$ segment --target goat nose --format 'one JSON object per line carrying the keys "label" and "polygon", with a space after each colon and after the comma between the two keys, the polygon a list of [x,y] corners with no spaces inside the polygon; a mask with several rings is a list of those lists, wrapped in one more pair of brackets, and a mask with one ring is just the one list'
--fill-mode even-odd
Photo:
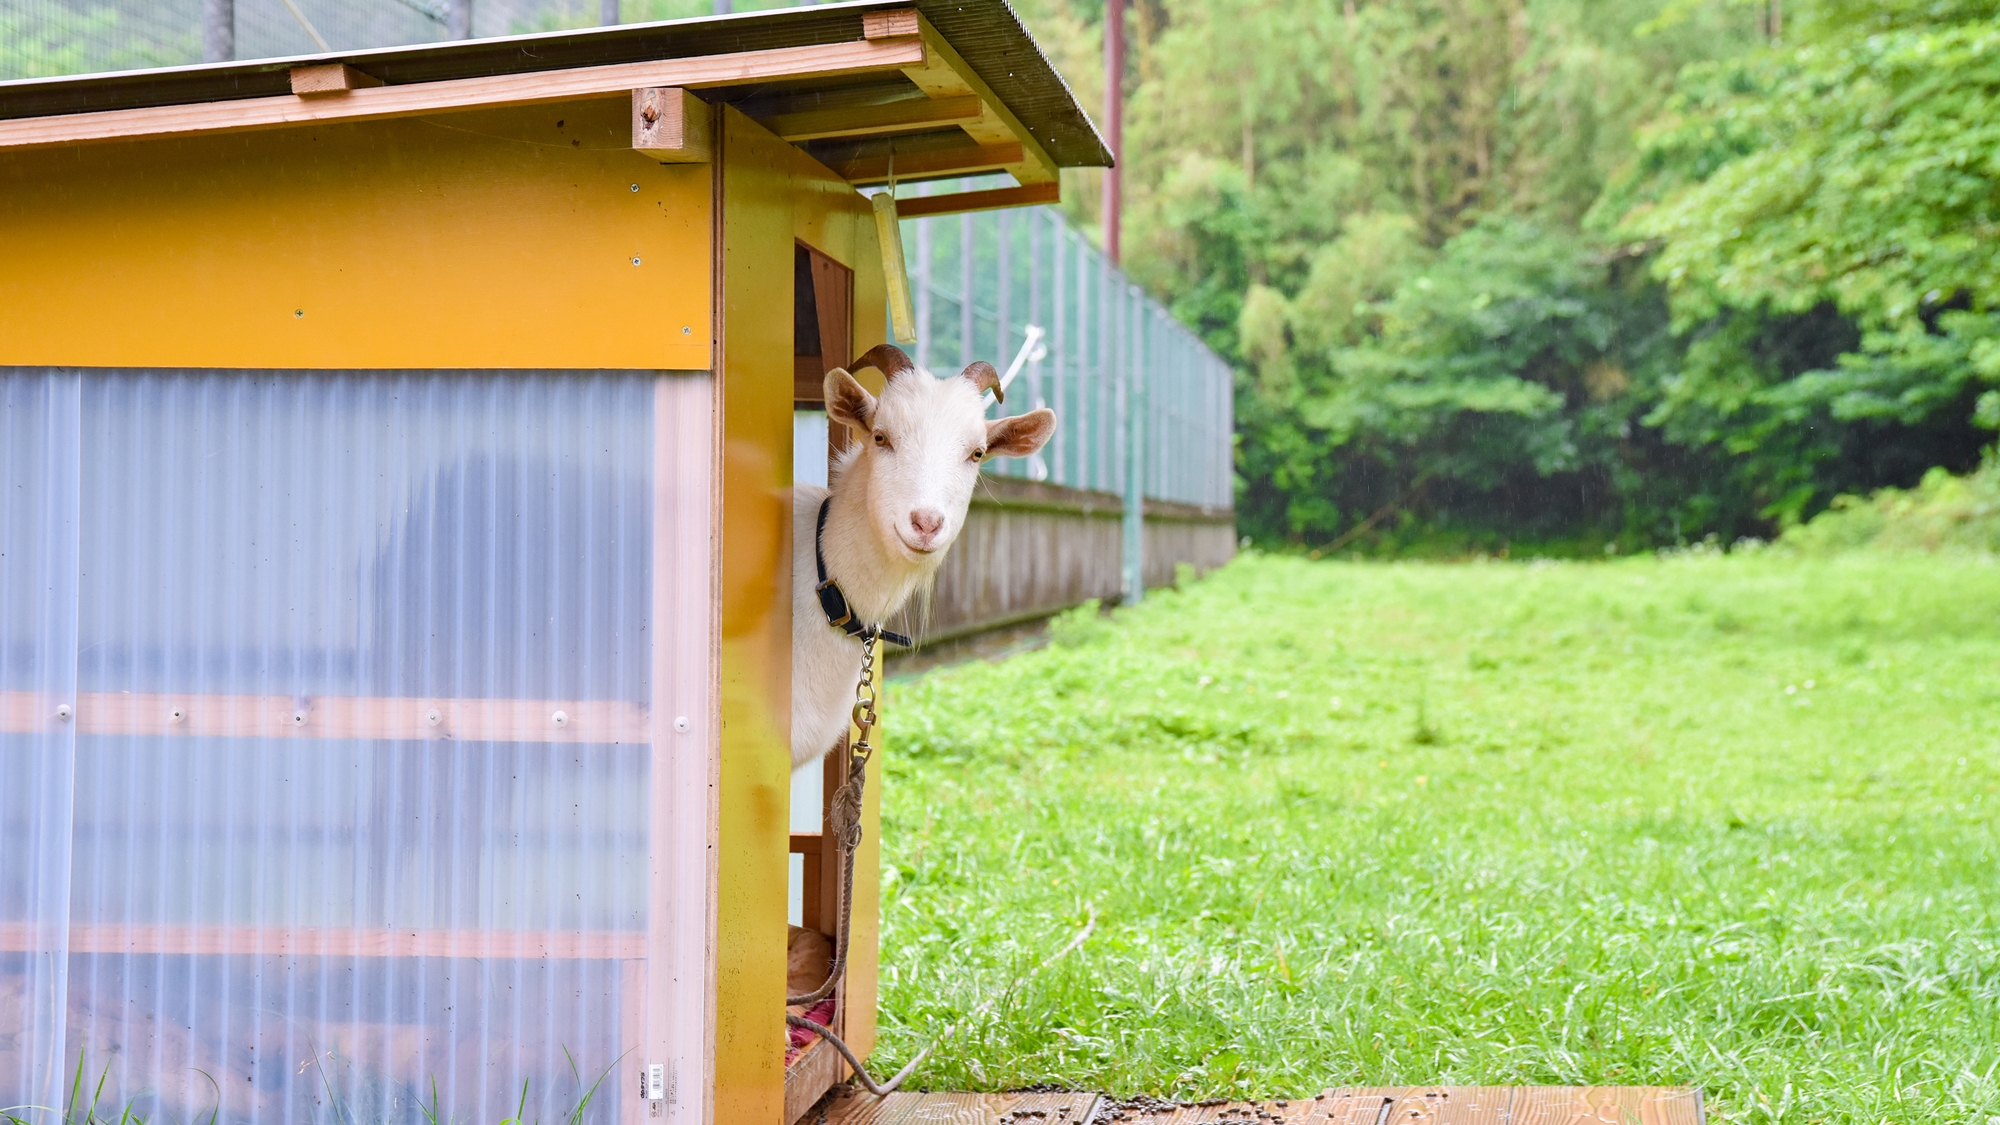
{"label": "goat nose", "polygon": [[921,508],[912,510],[909,515],[910,524],[917,533],[926,538],[936,536],[944,525],[944,515],[935,509]]}

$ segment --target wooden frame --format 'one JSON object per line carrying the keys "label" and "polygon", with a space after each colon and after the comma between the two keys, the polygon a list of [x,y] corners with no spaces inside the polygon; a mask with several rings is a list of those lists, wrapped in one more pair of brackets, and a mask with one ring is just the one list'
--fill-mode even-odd
{"label": "wooden frame", "polygon": [[366,121],[617,96],[645,87],[707,88],[783,79],[800,79],[870,73],[923,65],[930,55],[924,38],[903,37],[540,72],[350,89],[335,96],[283,96],[71,114],[0,121],[0,149],[22,149],[152,137],[204,135],[340,121]]}
{"label": "wooden frame", "polygon": [[1060,203],[1060,184],[1053,182],[1012,187],[928,196],[919,196],[898,200],[899,217],[913,218],[1024,206]]}
{"label": "wooden frame", "polygon": [[0,732],[44,732],[73,721],[78,734],[133,736],[492,741],[554,744],[648,742],[654,736],[651,715],[644,705],[604,700],[465,699],[406,697],[312,697],[111,692],[78,694],[70,718],[58,717],[58,702],[30,692],[0,692]]}
{"label": "wooden frame", "polygon": [[899,154],[859,157],[837,164],[834,169],[850,183],[857,185],[887,184],[892,171],[899,180],[968,175],[984,172],[1010,171],[1021,163],[1024,148],[1018,143],[1006,142]]}
{"label": "wooden frame", "polygon": [[761,120],[765,127],[788,142],[921,131],[979,121],[985,112],[984,103],[976,96],[934,98],[907,98],[873,105],[813,110],[780,114]]}
{"label": "wooden frame", "polygon": [[910,9],[864,15],[864,33],[871,41],[894,42],[915,34],[927,48],[925,59],[901,68],[905,76],[933,99],[949,99],[975,95],[986,109],[978,120],[962,124],[963,131],[983,149],[1009,144],[1020,146],[1014,156],[1000,166],[1023,185],[1057,181],[1057,165],[1031,133],[972,68],[918,11]]}
{"label": "wooden frame", "polygon": [[[397,929],[302,926],[204,925],[108,922],[71,924],[65,949],[70,954],[208,955],[253,954],[258,956],[408,958],[414,957],[585,960],[624,960],[645,958],[647,935],[640,931],[485,931],[473,929]],[[43,933],[32,923],[0,923],[0,951],[32,952],[42,948]]]}
{"label": "wooden frame", "polygon": [[713,110],[680,87],[649,87],[632,91],[632,148],[640,154],[663,163],[707,163],[711,158],[712,148],[711,125]]}
{"label": "wooden frame", "polygon": [[835,368],[846,366],[854,358],[851,346],[854,272],[823,252],[801,241],[797,243],[796,253],[806,255],[813,292],[814,311],[820,349],[816,354],[794,354],[793,409],[823,407],[824,375]]}
{"label": "wooden frame", "polygon": [[292,93],[301,97],[344,93],[357,89],[377,87],[383,85],[382,81],[343,63],[296,66],[288,74]]}

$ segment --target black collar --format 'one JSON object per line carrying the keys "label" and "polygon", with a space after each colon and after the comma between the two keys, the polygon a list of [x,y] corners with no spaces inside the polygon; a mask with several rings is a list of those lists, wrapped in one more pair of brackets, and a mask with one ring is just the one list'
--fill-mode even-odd
{"label": "black collar", "polygon": [[914,647],[909,637],[874,626],[864,625],[856,620],[844,593],[835,581],[828,577],[822,546],[822,539],[830,508],[830,494],[821,504],[818,514],[815,535],[815,556],[818,582],[815,591],[829,625],[839,629],[849,636],[866,638],[877,637],[906,648]]}

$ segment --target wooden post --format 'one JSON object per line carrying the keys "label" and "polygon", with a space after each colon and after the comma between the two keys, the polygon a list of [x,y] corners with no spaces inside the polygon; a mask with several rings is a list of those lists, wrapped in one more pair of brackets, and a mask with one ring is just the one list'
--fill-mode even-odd
{"label": "wooden post", "polygon": [[1125,0],[1106,0],[1104,20],[1106,142],[1113,155],[1114,165],[1104,170],[1102,205],[1103,249],[1113,265],[1121,264],[1122,92],[1125,58]]}
{"label": "wooden post", "polygon": [[712,112],[708,105],[681,88],[651,87],[632,91],[632,144],[635,151],[663,163],[705,163],[711,159]]}

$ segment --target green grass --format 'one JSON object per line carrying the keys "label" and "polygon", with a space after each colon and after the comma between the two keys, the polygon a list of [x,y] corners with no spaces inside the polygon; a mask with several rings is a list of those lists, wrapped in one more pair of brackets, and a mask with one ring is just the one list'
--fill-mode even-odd
{"label": "green grass", "polygon": [[[1334,1084],[1690,1083],[1706,1090],[1712,1121],[2000,1123],[2000,564],[1974,557],[1859,555],[1813,560],[1768,551],[1574,564],[1361,564],[1255,557],[1108,620],[1066,618],[1052,647],[997,664],[959,666],[896,685],[888,702],[881,1065],[898,1066],[933,1032],[990,997],[999,1001],[917,1076],[930,1088],[1002,1089],[1040,1083],[1173,1097],[1304,1095]],[[1078,951],[1030,981],[1019,979],[1096,913],[1096,930]]]}

